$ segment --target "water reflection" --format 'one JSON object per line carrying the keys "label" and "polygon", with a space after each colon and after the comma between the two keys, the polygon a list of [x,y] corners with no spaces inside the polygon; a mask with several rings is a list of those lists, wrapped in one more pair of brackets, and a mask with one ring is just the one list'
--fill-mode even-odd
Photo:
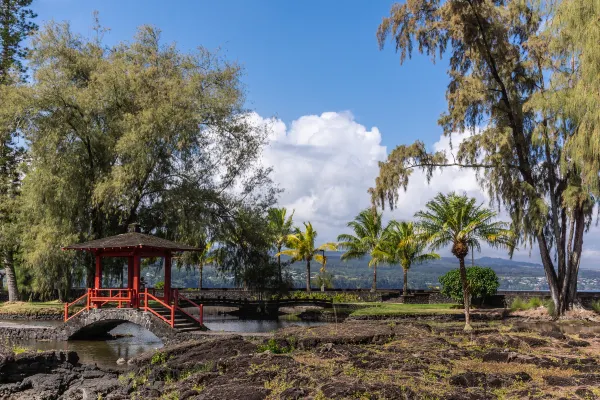
{"label": "water reflection", "polygon": [[37,350],[69,350],[76,351],[80,358],[80,363],[87,364],[96,365],[100,367],[116,369],[127,369],[126,365],[118,366],[116,363],[117,359],[122,358],[128,360],[144,352],[157,349],[163,347],[161,340],[153,334],[140,326],[130,323],[124,323],[114,328],[110,333],[114,335],[125,335],[113,340],[104,341],[100,340],[42,341],[31,340],[19,341],[18,345]]}
{"label": "water reflection", "polygon": [[285,318],[281,317],[276,320],[241,319],[237,317],[228,315],[207,315],[204,319],[205,325],[212,331],[237,332],[256,332],[260,333],[267,332],[271,332],[281,328],[294,325],[299,326],[313,326],[327,324],[323,322],[313,322],[303,321],[296,318]]}

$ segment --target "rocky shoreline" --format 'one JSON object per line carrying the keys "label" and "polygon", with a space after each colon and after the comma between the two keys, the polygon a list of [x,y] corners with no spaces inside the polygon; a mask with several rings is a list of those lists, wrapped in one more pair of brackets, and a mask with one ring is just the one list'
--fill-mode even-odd
{"label": "rocky shoreline", "polygon": [[128,371],[119,373],[79,364],[75,353],[55,352],[13,354],[6,349],[0,357],[0,398],[20,400],[31,399],[244,399],[443,399],[447,400],[476,399],[600,399],[600,334],[591,333],[568,335],[561,332],[558,324],[542,331],[492,322],[477,322],[473,333],[465,334],[460,323],[401,321],[349,321],[342,323],[310,327],[291,327],[280,330],[272,338],[244,337],[237,335],[205,336],[168,346],[156,352],[146,353],[131,360]]}

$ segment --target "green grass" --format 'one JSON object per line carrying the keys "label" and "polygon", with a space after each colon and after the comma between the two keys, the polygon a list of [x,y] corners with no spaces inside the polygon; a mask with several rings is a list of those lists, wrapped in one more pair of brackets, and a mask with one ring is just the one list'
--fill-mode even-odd
{"label": "green grass", "polygon": [[17,346],[13,346],[12,350],[16,356],[17,355],[28,351],[30,350],[26,347],[15,345]]}
{"label": "green grass", "polygon": [[6,302],[0,303],[0,314],[62,314],[64,311],[64,303],[56,300],[55,301],[41,302]]}
{"label": "green grass", "polygon": [[591,306],[594,311],[598,313],[600,313],[600,300],[596,300],[591,303]]}
{"label": "green grass", "polygon": [[350,315],[357,316],[388,316],[407,315],[430,314],[458,314],[463,312],[461,308],[456,308],[457,304],[395,304],[373,303],[373,307],[362,308],[355,311]]}
{"label": "green grass", "polygon": [[525,301],[519,297],[513,299],[510,305],[510,311],[522,311],[541,307],[545,307],[549,315],[554,315],[555,308],[554,307],[554,303],[550,300],[546,300],[539,298],[532,298],[527,301]]}

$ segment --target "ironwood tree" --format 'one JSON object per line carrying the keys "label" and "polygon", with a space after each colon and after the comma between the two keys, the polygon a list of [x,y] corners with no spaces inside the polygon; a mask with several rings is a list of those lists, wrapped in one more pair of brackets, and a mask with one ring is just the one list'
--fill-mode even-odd
{"label": "ironwood tree", "polygon": [[21,164],[24,158],[25,151],[18,139],[18,132],[22,121],[15,108],[11,106],[13,99],[9,86],[20,84],[24,79],[25,69],[21,60],[27,55],[27,49],[23,43],[37,28],[36,24],[32,21],[37,15],[29,8],[32,0],[1,0],[0,5],[0,181],[0,248],[1,258],[0,262],[5,272],[9,301],[18,300],[19,296],[15,266],[18,256],[20,231],[18,221],[19,196],[21,180]]}
{"label": "ironwood tree", "polygon": [[250,208],[264,211],[273,204],[276,191],[271,184],[268,170],[257,162],[269,128],[252,123],[244,107],[244,93],[240,80],[241,68],[204,49],[184,54],[176,46],[162,43],[157,28],[142,26],[133,41],[109,47],[103,44],[103,29],[98,26],[92,40],[74,33],[66,23],[49,23],[34,37],[29,57],[33,80],[18,91],[20,112],[25,121],[21,128],[29,149],[30,160],[23,187],[23,219],[29,228],[24,232],[25,260],[34,272],[37,290],[48,292],[55,281],[69,289],[72,280],[87,276],[89,285],[93,274],[92,260],[60,251],[60,246],[124,232],[127,225],[137,221],[144,231],[195,245],[200,233],[214,238],[239,216],[236,210]]}
{"label": "ironwood tree", "polygon": [[[481,187],[488,191],[493,202],[504,207],[511,216],[513,229],[522,244],[538,247],[553,302],[558,313],[562,314],[571,307],[576,298],[578,272],[582,253],[584,233],[592,221],[594,207],[597,203],[600,169],[598,135],[598,41],[598,6],[586,1],[566,1],[558,5],[560,18],[556,19],[555,3],[550,2],[447,0],[409,0],[404,4],[393,5],[389,16],[383,19],[377,33],[380,48],[391,38],[403,63],[416,49],[434,60],[449,54],[449,81],[446,93],[448,109],[439,119],[444,135],[455,136],[453,152],[429,152],[423,142],[397,146],[390,154],[387,161],[380,164],[380,174],[370,192],[375,205],[394,207],[401,189],[406,189],[413,170],[423,170],[428,180],[436,170],[452,166],[475,169]],[[594,104],[595,110],[585,118],[580,114]],[[593,28],[592,39],[584,38],[586,28]],[[456,147],[456,135],[467,131],[471,134],[461,136]],[[560,49],[560,42],[570,42],[570,47]],[[588,94],[591,83],[595,84],[596,93]]]}

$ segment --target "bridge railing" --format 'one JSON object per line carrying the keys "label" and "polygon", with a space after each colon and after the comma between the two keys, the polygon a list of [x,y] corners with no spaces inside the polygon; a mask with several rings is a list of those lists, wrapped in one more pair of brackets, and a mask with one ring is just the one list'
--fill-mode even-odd
{"label": "bridge railing", "polygon": [[[174,306],[181,312],[191,318],[197,322],[201,325],[203,325],[203,304],[198,305],[187,297],[181,295],[178,289],[173,290],[173,295]],[[192,306],[197,308],[199,312],[199,318],[197,318],[187,312],[179,306],[181,301],[186,302]]]}
{"label": "bridge railing", "polygon": [[[89,310],[90,306],[90,293],[91,289],[88,289],[86,293],[74,301],[70,303],[64,303],[64,322],[66,322],[70,319],[74,317],[84,311]],[[85,300],[85,305],[79,310],[70,316],[69,315],[69,308],[75,306],[84,300]]]}
{"label": "bridge railing", "polygon": [[117,303],[119,308],[123,307],[123,303],[128,304],[132,304],[134,297],[134,293],[133,289],[111,288],[102,288],[98,289],[90,289],[90,304],[100,307],[109,303]]}
{"label": "bridge railing", "polygon": [[[165,322],[173,328],[175,324],[175,305],[171,306],[164,302],[162,300],[148,292],[148,288],[142,293],[140,293],[140,297],[143,302],[143,307],[144,311],[148,311],[152,313],[159,318]],[[151,306],[150,301],[152,301],[169,311],[169,318],[167,318],[163,315],[159,313],[156,309]]]}

